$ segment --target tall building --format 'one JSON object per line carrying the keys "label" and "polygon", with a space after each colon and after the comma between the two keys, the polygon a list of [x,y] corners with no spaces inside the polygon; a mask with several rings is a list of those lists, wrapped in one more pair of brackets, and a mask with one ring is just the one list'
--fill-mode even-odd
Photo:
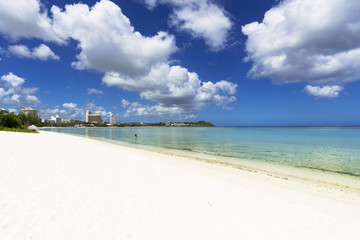
{"label": "tall building", "polygon": [[98,114],[92,114],[88,109],[86,112],[86,122],[89,123],[103,123],[101,116]]}
{"label": "tall building", "polygon": [[38,111],[33,109],[29,107],[30,108],[25,108],[21,110],[21,113],[26,116],[31,116],[36,118],[40,118],[39,117]]}
{"label": "tall building", "polygon": [[62,120],[59,116],[60,115],[55,115],[57,116],[51,116],[51,121],[52,121],[56,124],[61,124]]}
{"label": "tall building", "polygon": [[116,124],[116,116],[112,114],[110,114],[110,124],[112,125]]}

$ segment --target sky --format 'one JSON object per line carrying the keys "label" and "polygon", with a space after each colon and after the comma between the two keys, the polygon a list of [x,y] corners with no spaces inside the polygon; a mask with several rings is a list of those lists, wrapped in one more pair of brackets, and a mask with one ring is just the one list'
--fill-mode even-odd
{"label": "sky", "polygon": [[56,115],[64,119],[85,120],[86,110],[99,114],[108,122],[110,114],[116,114],[118,122],[210,121],[218,126],[349,125],[360,125],[360,115],[360,1],[356,0],[130,0],[85,0],[81,1],[65,0],[0,0],[0,108],[18,112],[25,107],[37,109],[44,120]]}

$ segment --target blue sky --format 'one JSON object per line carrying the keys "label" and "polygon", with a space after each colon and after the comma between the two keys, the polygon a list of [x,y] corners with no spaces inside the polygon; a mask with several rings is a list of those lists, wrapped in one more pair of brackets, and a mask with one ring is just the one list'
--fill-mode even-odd
{"label": "blue sky", "polygon": [[18,112],[21,108],[30,106],[39,110],[42,118],[58,115],[63,118],[85,120],[85,109],[100,114],[108,121],[110,112],[117,115],[117,121],[125,122],[140,121],[144,122],[208,120],[219,126],[251,125],[352,125],[360,123],[359,98],[360,82],[360,3],[356,0],[290,0],[286,1],[270,0],[134,0],[101,1],[39,0],[0,0],[0,107]]}

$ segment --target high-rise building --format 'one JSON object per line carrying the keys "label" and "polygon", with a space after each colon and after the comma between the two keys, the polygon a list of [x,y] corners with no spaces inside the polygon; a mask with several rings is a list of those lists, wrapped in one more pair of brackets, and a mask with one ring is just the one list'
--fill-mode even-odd
{"label": "high-rise building", "polygon": [[98,114],[92,114],[88,109],[86,112],[86,122],[89,123],[103,123],[101,116]]}
{"label": "high-rise building", "polygon": [[61,120],[63,120],[58,116],[60,115],[56,115],[55,120],[56,125],[57,124],[61,124]]}
{"label": "high-rise building", "polygon": [[30,108],[25,108],[21,110],[21,113],[26,116],[37,118],[39,118],[39,116],[38,111],[33,109],[29,107]]}
{"label": "high-rise building", "polygon": [[116,116],[114,114],[110,114],[110,124],[112,125],[116,124]]}

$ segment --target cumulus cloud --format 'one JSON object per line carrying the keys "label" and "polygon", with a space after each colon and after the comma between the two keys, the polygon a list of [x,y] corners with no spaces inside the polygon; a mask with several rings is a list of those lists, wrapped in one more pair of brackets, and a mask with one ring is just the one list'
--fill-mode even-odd
{"label": "cumulus cloud", "polygon": [[126,116],[133,115],[142,115],[155,116],[157,111],[160,117],[164,116],[167,114],[171,116],[176,114],[185,116],[199,111],[204,107],[213,104],[228,109],[227,105],[237,100],[234,95],[236,92],[237,84],[222,80],[216,83],[208,82],[202,82],[196,73],[190,72],[185,68],[178,66],[171,66],[165,63],[156,65],[152,68],[148,75],[134,79],[125,77],[118,73],[111,72],[106,74],[103,79],[104,83],[109,86],[116,86],[127,90],[140,92],[140,98],[158,103],[154,106],[144,106],[136,102],[132,104],[123,101],[123,106],[126,110]]}
{"label": "cumulus cloud", "polygon": [[248,38],[246,43],[247,61],[254,62],[248,76],[255,78],[269,78],[279,84],[306,81],[312,85],[323,86],[343,85],[347,83],[359,80],[360,72],[360,24],[360,2],[356,0],[287,0],[267,11],[261,23],[255,22],[243,26],[242,31]]}
{"label": "cumulus cloud", "polygon": [[64,11],[54,5],[52,9],[54,29],[58,35],[65,39],[72,38],[78,40],[81,51],[77,57],[79,61],[72,63],[76,69],[93,69],[106,73],[102,81],[108,86],[116,86],[131,91],[140,92],[140,97],[158,103],[158,109],[152,108],[153,112],[159,111],[158,115],[163,115],[164,109],[181,114],[197,112],[203,107],[213,103],[222,107],[236,100],[233,95],[236,90],[236,84],[230,84],[234,90],[230,93],[224,90],[220,83],[213,84],[213,90],[204,88],[196,73],[191,73],[186,69],[179,66],[170,66],[168,62],[171,54],[177,50],[174,37],[162,31],[152,37],[145,37],[135,31],[127,17],[122,13],[120,7],[109,1],[103,0],[90,8],[85,4],[66,5]]}
{"label": "cumulus cloud", "polygon": [[[27,23],[32,25],[33,34],[31,35],[26,32],[5,30],[4,23],[0,31],[7,34],[14,39],[22,37],[37,37],[45,40],[63,42],[72,39],[77,41],[80,52],[77,56],[77,61],[71,63],[73,67],[80,70],[91,69],[104,73],[103,82],[109,86],[116,86],[131,91],[140,92],[140,98],[155,102],[160,115],[166,111],[181,114],[191,114],[199,111],[203,107],[213,104],[228,109],[227,105],[236,100],[234,96],[237,85],[229,82],[223,81],[216,83],[201,81],[196,73],[191,72],[180,66],[170,66],[170,57],[177,49],[174,36],[164,32],[159,32],[153,36],[144,36],[135,30],[130,21],[116,4],[107,0],[102,0],[91,7],[85,4],[77,4],[67,5],[62,9],[56,6],[52,6],[51,11],[52,20],[47,15],[47,11],[43,8],[38,0],[17,0],[11,2],[14,6],[25,1],[25,5],[20,7],[21,11],[27,11],[38,18],[39,22],[31,19],[26,22],[23,18],[12,13],[0,17],[0,22],[12,24],[17,30],[28,27]],[[161,3],[171,3],[175,8],[172,22],[180,28],[187,29],[195,35],[203,37],[213,49],[220,49],[225,43],[229,27],[222,25],[222,20],[210,20],[209,12],[214,17],[225,18],[225,12],[220,8],[206,0],[194,1],[165,1]],[[22,45],[16,45],[9,48],[12,53],[22,57],[46,59],[44,58],[58,58],[51,50],[44,45],[32,50]],[[220,25],[213,23],[208,24],[208,21],[217,21]],[[30,96],[27,100],[36,100]],[[89,94],[97,92],[89,90]]]}
{"label": "cumulus cloud", "polygon": [[153,10],[160,2],[159,0],[143,0],[145,4],[149,9]]}
{"label": "cumulus cloud", "polygon": [[63,106],[65,108],[76,108],[77,106],[77,104],[75,103],[64,103]]}
{"label": "cumulus cloud", "polygon": [[49,59],[58,60],[59,60],[59,57],[55,55],[53,51],[47,46],[44,44],[42,44],[37,47],[33,49],[32,54],[34,57],[44,61]]}
{"label": "cumulus cloud", "polygon": [[25,81],[24,79],[15,75],[11,72],[9,74],[5,75],[4,74],[1,78],[5,83],[10,84],[11,87],[17,87],[23,84]]}
{"label": "cumulus cloud", "polygon": [[82,50],[77,57],[78,61],[73,63],[73,67],[80,69],[94,69],[103,72],[111,71],[120,72],[130,76],[136,76],[148,71],[153,64],[167,60],[170,54],[174,53],[177,49],[175,45],[174,37],[164,32],[158,32],[155,36],[149,37],[142,36],[139,32],[135,31],[128,18],[124,15],[119,7],[111,1],[103,0],[94,5],[91,9],[87,4],[81,4],[65,5],[65,11],[54,5],[51,9],[53,16],[53,27],[58,34],[65,39],[72,38],[80,42],[78,47]]}
{"label": "cumulus cloud", "polygon": [[12,55],[18,56],[16,57],[27,58],[33,58],[32,54],[30,50],[27,46],[23,45],[13,45],[8,47],[9,51]]}
{"label": "cumulus cloud", "polygon": [[126,110],[125,114],[123,115],[124,117],[135,116],[147,116],[152,117],[169,118],[176,116],[182,118],[182,109],[176,106],[170,107],[166,107],[158,105],[153,106],[147,105],[143,105],[137,102],[133,102],[133,103],[127,101],[127,100],[123,99],[121,103],[122,103],[122,107]]}
{"label": "cumulus cloud", "polygon": [[85,121],[86,117],[86,110],[90,110],[92,113],[101,115],[102,119],[106,121],[109,120],[109,115],[112,113],[107,111],[106,110],[105,108],[101,106],[97,106],[95,103],[91,102],[81,106],[75,103],[65,103],[61,106],[60,106],[53,108],[44,109],[40,110],[40,114],[43,119],[49,119],[52,117],[50,116],[58,115],[63,119],[71,119]]}
{"label": "cumulus cloud", "polygon": [[4,97],[4,96],[8,95],[8,93],[4,88],[0,88],[0,98]]}
{"label": "cumulus cloud", "polygon": [[170,18],[170,23],[180,31],[188,32],[193,38],[202,38],[212,51],[218,51],[225,48],[229,33],[232,27],[232,23],[224,9],[207,0],[186,0],[188,1],[180,0],[144,0],[144,1],[148,8],[153,9],[158,4],[166,4],[174,7],[174,10]]}
{"label": "cumulus cloud", "polygon": [[48,46],[44,44],[40,44],[39,46],[32,49],[32,52],[27,46],[23,45],[13,45],[9,46],[9,52],[14,55],[18,57],[23,58],[39,59],[43,61],[45,61],[49,59],[58,60],[60,59]]}
{"label": "cumulus cloud", "polygon": [[339,96],[339,94],[344,88],[340,86],[325,86],[323,87],[319,86],[315,86],[307,85],[304,90],[307,93],[310,95],[323,98],[335,98]]}
{"label": "cumulus cloud", "polygon": [[17,108],[21,108],[31,106],[36,106],[40,104],[40,100],[35,95],[38,89],[39,88],[25,88],[21,86],[25,83],[25,79],[17,76],[10,72],[9,74],[3,75],[0,79],[0,105],[6,107]]}
{"label": "cumulus cloud", "polygon": [[92,88],[88,88],[87,91],[88,95],[95,94],[103,94],[103,91],[96,89]]}
{"label": "cumulus cloud", "polygon": [[52,28],[52,22],[48,15],[47,11],[40,2],[39,0],[0,0],[0,32],[12,40],[17,40],[22,37],[29,38],[37,38],[42,39],[46,41],[54,41],[59,43],[63,43],[64,41],[56,35]]}

